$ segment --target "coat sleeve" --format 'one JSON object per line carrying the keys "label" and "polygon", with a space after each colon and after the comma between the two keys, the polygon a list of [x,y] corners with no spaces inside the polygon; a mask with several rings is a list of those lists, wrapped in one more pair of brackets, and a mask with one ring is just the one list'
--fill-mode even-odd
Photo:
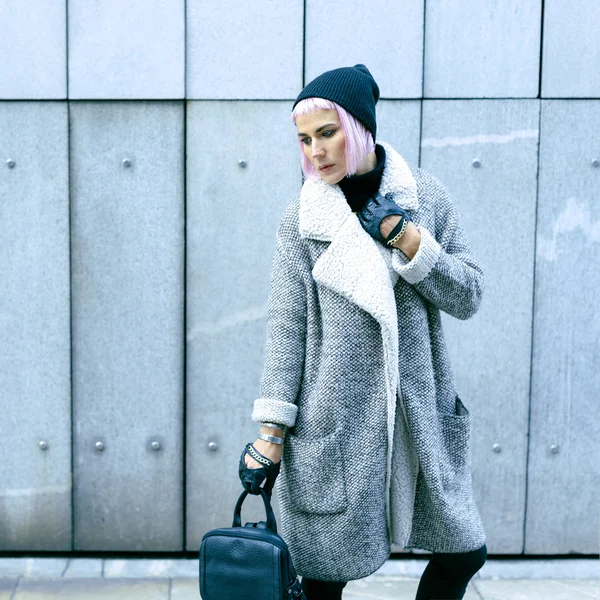
{"label": "coat sleeve", "polygon": [[444,186],[432,175],[428,174],[429,181],[425,193],[433,195],[435,232],[432,234],[424,225],[417,225],[421,235],[420,245],[414,257],[410,261],[400,249],[394,248],[392,254],[392,265],[396,272],[409,283],[427,300],[438,308],[459,319],[465,320],[473,316],[479,308],[484,288],[484,277],[482,269],[472,255],[467,239],[463,231],[457,211]]}
{"label": "coat sleeve", "polygon": [[260,397],[254,401],[254,407],[251,418],[255,421],[270,421],[291,427],[295,424],[297,411],[296,400],[303,374],[305,355],[307,308],[307,298],[306,287],[298,271],[291,262],[278,236],[273,260],[268,305],[268,315],[266,353],[260,388]]}

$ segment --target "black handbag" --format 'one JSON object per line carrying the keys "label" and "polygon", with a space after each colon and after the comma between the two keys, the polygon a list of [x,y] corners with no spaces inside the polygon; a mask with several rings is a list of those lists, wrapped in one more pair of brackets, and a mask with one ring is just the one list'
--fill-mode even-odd
{"label": "black handbag", "polygon": [[203,600],[281,600],[285,599],[306,600],[291,559],[287,545],[277,532],[276,520],[266,490],[260,488],[267,516],[267,522],[249,523],[241,527],[241,506],[248,493],[245,489],[240,496],[235,507],[232,528],[218,528],[207,532],[202,538],[199,556],[199,580],[200,594]]}

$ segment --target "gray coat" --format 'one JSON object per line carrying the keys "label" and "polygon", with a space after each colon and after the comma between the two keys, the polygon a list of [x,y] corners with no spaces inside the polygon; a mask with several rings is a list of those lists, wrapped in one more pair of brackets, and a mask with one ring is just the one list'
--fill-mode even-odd
{"label": "gray coat", "polygon": [[384,247],[363,229],[338,186],[319,181],[305,181],[298,197],[286,207],[278,229],[271,277],[266,354],[259,398],[255,400],[251,419],[285,423],[290,427],[283,449],[281,471],[276,483],[284,538],[298,573],[314,579],[346,581],[369,576],[389,557],[390,543],[437,552],[464,552],[480,548],[487,539],[472,493],[470,445],[470,413],[457,394],[441,326],[440,309],[462,320],[477,312],[483,291],[483,273],[472,256],[454,205],[441,182],[422,169],[410,169],[401,155],[389,145],[381,141],[387,155],[380,193],[392,192],[395,202],[407,210],[422,234],[419,250],[410,262],[399,249]]}

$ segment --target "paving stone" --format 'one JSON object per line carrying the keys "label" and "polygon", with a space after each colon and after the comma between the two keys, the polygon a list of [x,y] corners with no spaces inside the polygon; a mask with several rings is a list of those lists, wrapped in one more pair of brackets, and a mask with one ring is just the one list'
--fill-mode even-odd
{"label": "paving stone", "polygon": [[583,579],[571,580],[566,579],[560,580],[482,580],[474,582],[476,588],[485,600],[590,600],[594,598],[600,598],[600,580]]}
{"label": "paving stone", "polygon": [[123,560],[107,559],[104,563],[104,578],[129,578],[127,577],[139,578],[168,577],[166,578],[181,577],[198,577],[198,559],[157,560],[153,559],[133,559]]}
{"label": "paving stone", "polygon": [[[343,600],[414,600],[418,585],[418,580],[411,578],[380,576],[372,575],[366,578],[349,582],[343,592]],[[197,600],[199,595],[198,580],[178,578],[172,580],[171,600]],[[470,583],[463,600],[481,600],[473,586]]]}
{"label": "paving stone", "polygon": [[68,564],[67,568],[63,575],[63,579],[84,578],[102,578],[102,559],[92,559],[78,558],[76,559],[71,559]]}
{"label": "paving stone", "polygon": [[22,579],[19,583],[13,600],[46,600],[62,598],[67,598],[71,600],[169,600],[169,581],[157,579],[144,581],[131,579],[127,580],[92,579],[54,580],[38,581]]}
{"label": "paving stone", "polygon": [[344,600],[361,599],[379,599],[414,600],[418,584],[418,580],[394,580],[392,577],[376,578],[372,575],[365,578],[348,582],[344,589],[343,594]]}
{"label": "paving stone", "polygon": [[[397,576],[383,576],[374,574],[365,578],[349,582],[344,589],[343,596],[344,600],[353,600],[371,600],[378,599],[385,600],[389,599],[400,600],[414,600],[420,579]],[[463,600],[481,600],[471,582],[468,587]]]}
{"label": "paving stone", "polygon": [[598,559],[570,559],[538,559],[510,560],[488,559],[476,575],[480,579],[496,578],[507,579],[595,579],[599,577],[600,573]]}
{"label": "paving stone", "polygon": [[30,578],[55,578],[57,579],[61,577],[68,563],[68,559],[42,558],[28,558],[4,558],[0,559],[0,571],[2,577],[15,578],[22,576]]}
{"label": "paving stone", "polygon": [[420,578],[429,561],[429,556],[424,559],[389,559],[374,573],[378,575],[401,575],[412,578]]}
{"label": "paving stone", "polygon": [[171,593],[170,600],[197,600],[200,598],[199,589],[199,582],[198,578],[193,579],[191,578],[174,578],[172,581]]}
{"label": "paving stone", "polygon": [[0,600],[10,600],[12,593],[16,587],[17,581],[16,579],[6,579],[2,578],[0,581]]}

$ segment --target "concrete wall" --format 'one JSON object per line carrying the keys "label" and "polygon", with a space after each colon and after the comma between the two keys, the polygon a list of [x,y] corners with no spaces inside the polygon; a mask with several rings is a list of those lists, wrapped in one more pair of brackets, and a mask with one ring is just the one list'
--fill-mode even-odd
{"label": "concrete wall", "polygon": [[[315,0],[243,2],[231,0],[136,0],[126,3],[73,0],[3,0],[0,9],[0,211],[0,388],[2,411],[0,449],[0,550],[156,551],[197,550],[204,531],[229,524],[239,491],[238,460],[245,443],[255,439],[256,425],[249,419],[262,370],[271,259],[279,216],[301,187],[301,175],[290,112],[293,99],[307,82],[324,70],[364,62],[379,83],[378,138],[394,145],[411,166],[421,166],[441,179],[454,199],[488,282],[480,313],[467,322],[444,318],[460,393],[473,415],[473,476],[476,499],[487,529],[489,553],[541,554],[598,553],[600,472],[599,265],[600,233],[600,13],[594,0],[489,0],[482,2],[423,0],[322,3]],[[259,498],[245,503],[243,521],[263,519]]]}

